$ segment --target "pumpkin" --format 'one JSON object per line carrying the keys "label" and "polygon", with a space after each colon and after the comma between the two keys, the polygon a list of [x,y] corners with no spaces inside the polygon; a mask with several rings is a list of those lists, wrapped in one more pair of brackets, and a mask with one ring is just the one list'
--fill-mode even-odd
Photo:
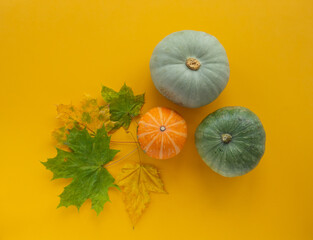
{"label": "pumpkin", "polygon": [[151,76],[155,86],[162,95],[179,105],[191,108],[194,108],[206,105],[216,99],[226,86],[229,78],[229,62],[225,51],[223,47],[215,37],[204,32],[188,30],[173,33],[165,37],[155,48],[150,60],[150,68]]}
{"label": "pumpkin", "polygon": [[246,108],[242,107],[224,107],[208,115],[199,125],[195,133],[195,141],[198,152],[206,164],[214,171],[225,177],[232,177],[244,175],[256,167],[264,153],[265,149],[265,132],[262,124],[257,116],[253,112]]}
{"label": "pumpkin", "polygon": [[142,116],[138,124],[137,133],[138,140],[141,147],[145,153],[149,156],[153,158],[160,159],[166,159],[171,158],[178,154],[184,146],[187,136],[187,126],[185,121],[179,114],[172,110],[164,107],[157,107],[150,110]]}

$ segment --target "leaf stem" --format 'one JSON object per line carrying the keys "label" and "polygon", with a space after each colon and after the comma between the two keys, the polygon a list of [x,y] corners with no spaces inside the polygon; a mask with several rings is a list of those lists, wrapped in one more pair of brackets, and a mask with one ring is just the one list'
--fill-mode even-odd
{"label": "leaf stem", "polygon": [[139,161],[140,165],[142,163],[142,159],[140,158],[142,158],[140,148],[138,141],[136,141],[136,139],[131,131],[125,130],[127,134],[128,133],[129,133],[133,139],[134,141],[135,142],[136,142],[137,147],[138,151]]}
{"label": "leaf stem", "polygon": [[94,131],[85,124],[82,123],[78,121],[76,121],[77,123],[83,127],[84,127],[93,134],[95,135],[96,134],[95,131]]}
{"label": "leaf stem", "polygon": [[139,149],[137,147],[130,152],[121,158],[113,162],[109,163],[103,166],[106,167],[112,166],[118,163],[126,158],[132,154]]}
{"label": "leaf stem", "polygon": [[112,143],[132,143],[136,144],[138,142],[128,141],[117,141],[111,140]]}

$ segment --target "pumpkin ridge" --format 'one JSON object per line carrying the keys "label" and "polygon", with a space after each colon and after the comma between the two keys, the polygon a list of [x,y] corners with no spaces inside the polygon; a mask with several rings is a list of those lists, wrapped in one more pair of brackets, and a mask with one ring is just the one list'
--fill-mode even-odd
{"label": "pumpkin ridge", "polygon": [[148,112],[147,115],[151,117],[150,118],[158,125],[156,126],[160,126],[160,122],[159,124],[158,121],[153,117],[151,113]]}
{"label": "pumpkin ridge", "polygon": [[[212,83],[212,88],[215,95],[218,95],[218,89],[215,84],[210,81],[204,80],[206,81],[202,81],[206,86],[210,86],[210,83]],[[204,72],[206,68],[203,68],[202,71],[199,71],[200,75],[201,74],[204,79],[205,79],[207,78],[203,72],[203,70]]]}
{"label": "pumpkin ridge", "polygon": [[169,121],[170,121],[174,114],[174,110],[173,112],[172,109],[170,115],[164,124],[165,125],[167,125]]}
{"label": "pumpkin ridge", "polygon": [[[209,68],[207,67],[202,68],[205,69],[202,71],[206,71],[205,70],[209,72],[215,77],[218,79],[220,77],[215,76],[217,75],[217,73],[213,71]],[[217,87],[217,91],[222,91],[224,88],[218,86],[218,85],[215,81],[211,81],[209,82],[213,84],[216,89]]]}
{"label": "pumpkin ridge", "polygon": [[157,125],[153,125],[153,124],[142,121],[139,121],[138,125],[139,124],[144,124],[152,127],[159,128]]}
{"label": "pumpkin ridge", "polygon": [[179,136],[183,137],[187,137],[187,134],[185,133],[181,133],[171,129],[168,129],[168,132],[171,132]]}
{"label": "pumpkin ridge", "polygon": [[179,153],[180,149],[181,150],[176,144],[172,138],[170,137],[168,133],[166,133],[166,134],[168,138],[172,144],[176,152],[176,154]]}
{"label": "pumpkin ridge", "polygon": [[154,143],[156,139],[160,134],[159,132],[158,134],[155,134],[157,135],[153,137],[153,138],[148,144],[145,148],[145,151],[148,151],[152,144]]}
{"label": "pumpkin ridge", "polygon": [[181,121],[173,123],[174,124],[167,125],[167,128],[169,128],[173,126],[175,126],[179,124],[185,123],[185,120],[181,120]]}
{"label": "pumpkin ridge", "polygon": [[140,138],[147,135],[151,135],[150,134],[158,132],[158,130],[154,130],[154,131],[147,132],[139,134],[138,133],[138,138]]}
{"label": "pumpkin ridge", "polygon": [[163,123],[163,117],[162,112],[160,107],[158,107],[158,111],[160,116],[161,125],[165,125]]}
{"label": "pumpkin ridge", "polygon": [[161,134],[161,144],[160,148],[159,157],[161,160],[163,157],[163,146],[164,142],[163,144],[164,139],[162,138],[164,138],[164,134]]}

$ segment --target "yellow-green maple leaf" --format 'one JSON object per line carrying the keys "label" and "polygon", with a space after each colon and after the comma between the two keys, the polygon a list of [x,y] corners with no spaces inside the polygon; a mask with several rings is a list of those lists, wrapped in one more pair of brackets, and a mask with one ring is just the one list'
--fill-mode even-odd
{"label": "yellow-green maple leaf", "polygon": [[66,140],[69,133],[68,130],[73,128],[74,126],[80,129],[86,128],[89,133],[93,134],[104,125],[108,133],[114,127],[114,123],[110,119],[110,113],[109,106],[107,105],[100,106],[97,100],[88,96],[85,96],[79,107],[77,107],[71,104],[67,105],[61,104],[57,106],[57,117],[60,121],[63,126],[53,131],[52,135],[56,139],[57,143],[56,146],[61,149],[65,150],[69,150],[67,146],[63,144]]}
{"label": "yellow-green maple leaf", "polygon": [[67,145],[64,144],[67,138],[67,136],[69,133],[68,129],[64,127],[60,127],[60,128],[54,130],[52,133],[53,138],[57,141],[56,145],[56,149],[57,148],[67,151],[71,151],[70,150]]}
{"label": "yellow-green maple leaf", "polygon": [[154,166],[146,164],[128,164],[123,167],[120,174],[116,179],[116,183],[121,189],[123,193],[123,198],[126,206],[126,210],[132,222],[133,226],[135,225],[145,209],[148,205],[150,201],[150,192],[159,193],[166,193],[162,180],[160,178],[158,170]]}

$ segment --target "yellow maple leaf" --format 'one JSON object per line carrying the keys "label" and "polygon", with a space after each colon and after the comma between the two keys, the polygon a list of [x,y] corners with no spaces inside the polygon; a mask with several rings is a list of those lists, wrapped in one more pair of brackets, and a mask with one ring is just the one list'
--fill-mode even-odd
{"label": "yellow maple leaf", "polygon": [[98,103],[97,99],[92,98],[89,96],[85,96],[80,105],[77,107],[71,104],[65,105],[66,104],[61,104],[57,106],[57,117],[60,121],[62,123],[62,127],[54,130],[52,134],[57,142],[57,147],[67,151],[69,149],[63,144],[65,141],[69,132],[67,131],[75,126],[82,129],[85,128],[89,131],[90,134],[94,134],[97,130],[101,128],[104,124],[108,133],[114,127],[114,123],[110,119],[110,112],[108,104],[100,106]]}
{"label": "yellow maple leaf", "polygon": [[120,174],[116,179],[116,183],[121,189],[123,193],[123,199],[126,206],[126,210],[132,222],[133,226],[135,225],[145,209],[148,205],[150,201],[150,192],[159,193],[166,193],[162,180],[160,178],[158,170],[154,166],[146,164],[128,164],[123,167]]}
{"label": "yellow maple leaf", "polygon": [[78,116],[76,107],[71,104],[66,105],[64,104],[61,104],[57,105],[57,113],[58,113],[57,117],[62,123],[67,124],[71,123],[79,118]]}

